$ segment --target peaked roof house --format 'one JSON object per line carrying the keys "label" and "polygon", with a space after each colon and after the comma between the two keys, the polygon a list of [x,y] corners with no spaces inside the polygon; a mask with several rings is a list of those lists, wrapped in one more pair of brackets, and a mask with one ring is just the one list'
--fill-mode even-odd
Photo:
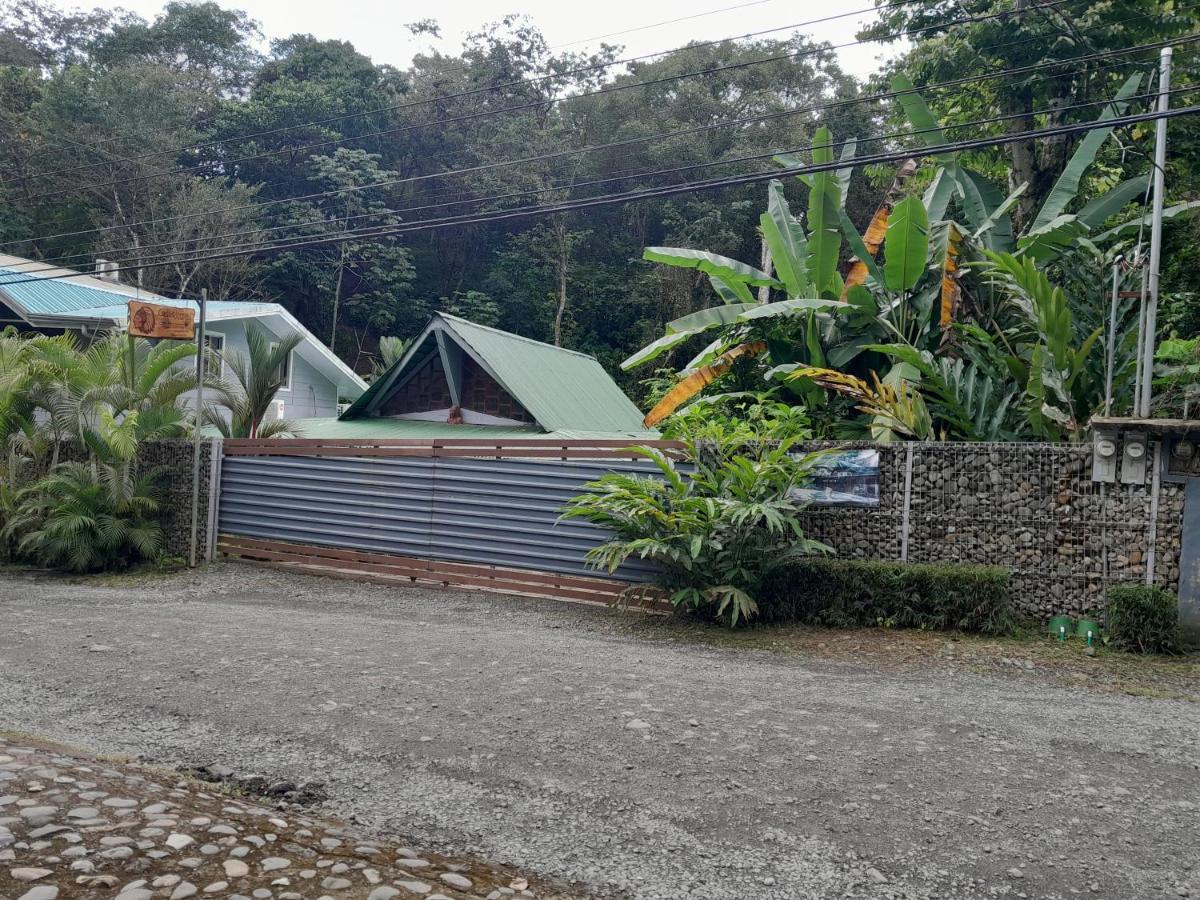
{"label": "peaked roof house", "polygon": [[401,358],[375,381],[336,421],[298,423],[305,437],[371,437],[388,438],[487,437],[510,438],[546,436],[567,439],[649,439],[659,436],[643,427],[641,412],[593,357],[478,324],[444,313],[437,313]]}
{"label": "peaked roof house", "polygon": [[[197,301],[165,298],[135,286],[123,284],[102,269],[99,260],[97,275],[82,274],[69,269],[49,269],[38,261],[0,254],[0,328],[13,324],[20,329],[46,332],[73,331],[87,337],[100,332],[126,329],[127,305],[130,299],[198,310]],[[302,340],[289,358],[284,386],[275,397],[277,417],[293,419],[337,415],[339,398],[358,398],[367,387],[364,381],[281,305],[273,303],[210,300],[206,305],[206,345],[217,351],[246,351],[246,328],[253,321],[278,338],[300,333]]]}

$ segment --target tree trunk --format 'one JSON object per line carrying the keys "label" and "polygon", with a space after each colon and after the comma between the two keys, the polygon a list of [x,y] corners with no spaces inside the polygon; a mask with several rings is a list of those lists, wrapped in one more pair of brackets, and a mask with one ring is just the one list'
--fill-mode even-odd
{"label": "tree trunk", "polygon": [[554,322],[553,341],[555,346],[562,347],[562,323],[568,299],[567,286],[569,255],[569,243],[565,222],[560,220],[555,225],[555,234],[557,241],[558,256],[557,263],[558,285],[558,303]]}
{"label": "tree trunk", "polygon": [[[769,245],[764,237],[761,241],[760,269],[768,275],[772,274],[773,262]],[[770,287],[763,285],[758,288],[757,295],[757,299],[760,304],[766,304],[770,298]]]}
{"label": "tree trunk", "polygon": [[[1019,199],[1013,212],[1014,222],[1018,233],[1034,219],[1039,202],[1037,193],[1038,181],[1038,171],[1035,143],[1031,140],[1022,140],[1009,145],[1011,168],[1008,187],[1011,192],[1024,182],[1030,186]],[[1005,129],[1008,134],[1018,134],[1034,128],[1032,96],[1029,87],[1008,86],[1001,94],[1002,114],[1013,117],[1006,120]],[[1030,0],[1016,0],[1015,7],[1017,16],[1030,5]]]}
{"label": "tree trunk", "polygon": [[329,345],[331,350],[335,350],[335,344],[340,300],[346,261],[346,248],[343,243],[341,251],[338,268],[338,274],[335,292],[332,315],[331,335]]}

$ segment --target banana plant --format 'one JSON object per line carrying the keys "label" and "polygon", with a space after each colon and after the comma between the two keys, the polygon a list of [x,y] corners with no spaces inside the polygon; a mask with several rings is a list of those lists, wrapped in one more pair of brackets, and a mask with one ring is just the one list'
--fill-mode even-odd
{"label": "banana plant", "polygon": [[[649,425],[676,411],[731,368],[736,359],[757,358],[767,379],[778,379],[811,404],[826,391],[858,396],[860,407],[871,410],[871,430],[878,435],[946,434],[965,439],[1034,436],[1058,438],[1078,435],[1095,399],[1095,333],[1077,334],[1066,295],[1052,287],[1044,271],[1067,253],[1125,236],[1137,222],[1102,229],[1147,189],[1144,175],[1126,180],[1076,209],[1076,199],[1087,172],[1114,129],[1105,123],[1122,114],[1145,79],[1139,74],[1126,79],[1071,157],[1035,217],[1019,231],[1011,213],[1029,186],[1021,184],[1007,195],[947,147],[945,131],[912,83],[901,74],[892,80],[897,102],[936,165],[924,194],[916,195],[907,186],[920,167],[917,158],[904,161],[861,235],[844,209],[853,168],[854,141],[843,142],[840,168],[798,176],[807,189],[805,219],[792,213],[779,180],[771,182],[759,229],[771,262],[765,269],[699,250],[653,247],[644,252],[646,260],[704,271],[722,304],[669,322],[664,335],[625,360],[626,371],[664,355],[706,331],[716,336],[680,370],[680,384],[646,417]],[[834,140],[827,128],[815,132],[812,161],[825,167],[835,163]],[[804,165],[797,157],[776,157],[788,169]],[[851,261],[843,273],[837,265],[846,247]],[[1186,212],[1199,201],[1171,208],[1174,215]],[[850,380],[839,381],[821,372],[838,371]],[[753,289],[764,291],[768,302],[759,302]]]}

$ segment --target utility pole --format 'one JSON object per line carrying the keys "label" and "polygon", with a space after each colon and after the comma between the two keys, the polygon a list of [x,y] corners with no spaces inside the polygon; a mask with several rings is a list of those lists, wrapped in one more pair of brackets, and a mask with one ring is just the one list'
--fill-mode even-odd
{"label": "utility pole", "polygon": [[[1151,413],[1153,374],[1153,363],[1156,347],[1156,326],[1162,244],[1162,225],[1164,201],[1167,134],[1167,118],[1157,120],[1154,160],[1150,247],[1148,278],[1148,296],[1144,327],[1141,337],[1141,396],[1135,399],[1136,414],[1147,419]],[[1168,47],[1161,50],[1157,112],[1168,112],[1172,62],[1172,48]]]}
{"label": "utility pole", "polygon": [[194,437],[191,506],[191,521],[188,566],[194,568],[197,563],[199,507],[200,469],[201,457],[203,396],[205,361],[205,341],[207,288],[201,288],[199,304],[199,322],[197,332],[196,378],[196,391],[194,421]]}

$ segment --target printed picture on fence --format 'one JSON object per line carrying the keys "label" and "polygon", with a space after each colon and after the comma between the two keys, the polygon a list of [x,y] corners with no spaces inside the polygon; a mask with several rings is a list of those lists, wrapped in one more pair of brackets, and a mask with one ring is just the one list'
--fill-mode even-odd
{"label": "printed picture on fence", "polygon": [[877,507],[879,503],[879,455],[876,449],[837,451],[823,455],[812,470],[812,478],[808,484],[792,489],[789,495],[795,501],[823,507]]}

